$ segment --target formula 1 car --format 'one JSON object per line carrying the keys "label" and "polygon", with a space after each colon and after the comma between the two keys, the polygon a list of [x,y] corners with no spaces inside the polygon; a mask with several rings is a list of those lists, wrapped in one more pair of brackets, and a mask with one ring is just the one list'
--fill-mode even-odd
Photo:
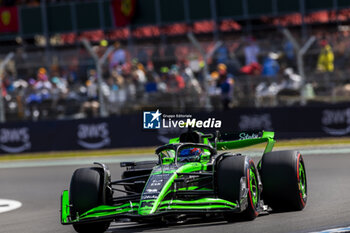
{"label": "formula 1 car", "polygon": [[[245,220],[252,220],[262,213],[267,213],[272,210],[285,211],[301,210],[305,207],[307,200],[307,184],[305,167],[303,159],[300,153],[296,151],[281,151],[271,152],[275,142],[273,132],[260,132],[249,137],[237,138],[237,134],[205,134],[190,130],[177,138],[171,139],[169,144],[158,147],[155,152],[158,157],[158,161],[132,162],[121,162],[121,167],[126,167],[121,180],[111,181],[111,176],[107,166],[96,162],[96,167],[76,169],[72,177],[69,190],[63,191],[61,198],[61,221],[63,225],[72,224],[75,230],[80,233],[93,232],[97,233],[106,231],[113,220],[125,220],[145,223],[150,222],[181,222],[194,217],[213,217],[224,218],[228,221]],[[262,158],[256,166],[250,157],[242,154],[228,152],[218,153],[219,150],[230,150],[249,146],[267,142]]]}

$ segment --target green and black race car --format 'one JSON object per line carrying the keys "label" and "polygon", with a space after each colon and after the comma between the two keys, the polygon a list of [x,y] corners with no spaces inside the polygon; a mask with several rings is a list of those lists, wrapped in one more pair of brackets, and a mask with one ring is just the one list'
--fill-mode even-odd
{"label": "green and black race car", "polygon": [[[259,214],[274,210],[282,211],[301,210],[305,207],[307,199],[307,182],[304,162],[300,153],[296,151],[281,151],[271,152],[275,142],[273,132],[260,132],[252,138],[237,139],[234,134],[204,134],[190,130],[177,138],[171,139],[169,143],[156,149],[158,161],[132,162],[122,162],[121,167],[126,167],[121,180],[111,181],[111,175],[106,165],[97,163],[96,167],[76,169],[72,177],[69,190],[64,190],[61,199],[61,223],[65,225],[72,224],[76,232],[103,232],[107,230],[111,222],[117,220],[125,220],[145,223],[158,221],[169,222],[182,222],[189,218],[213,216],[231,221],[238,219],[249,220],[255,219]],[[250,156],[228,152],[218,153],[219,150],[231,150],[266,142],[267,144],[263,155],[256,167]]]}

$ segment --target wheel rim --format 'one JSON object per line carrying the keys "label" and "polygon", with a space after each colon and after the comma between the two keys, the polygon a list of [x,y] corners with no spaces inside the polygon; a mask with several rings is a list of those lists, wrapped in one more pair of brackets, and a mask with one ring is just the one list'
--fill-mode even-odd
{"label": "wheel rim", "polygon": [[254,206],[255,207],[257,203],[258,199],[258,194],[257,181],[255,173],[254,168],[250,168],[249,171],[249,175],[250,189],[252,202]]}
{"label": "wheel rim", "polygon": [[305,199],[307,195],[306,184],[306,177],[304,167],[302,162],[300,159],[299,164],[299,188],[301,192],[303,200],[304,199]]}

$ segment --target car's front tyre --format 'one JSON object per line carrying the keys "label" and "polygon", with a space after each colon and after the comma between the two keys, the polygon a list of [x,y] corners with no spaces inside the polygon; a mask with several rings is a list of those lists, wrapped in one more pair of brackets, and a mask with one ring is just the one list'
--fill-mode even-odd
{"label": "car's front tyre", "polygon": [[[74,219],[77,217],[77,214],[80,215],[93,208],[103,204],[103,199],[104,201],[103,195],[106,195],[103,189],[103,170],[100,168],[91,167],[93,168],[81,168],[76,170],[73,175],[71,180],[70,187],[70,201],[72,206],[71,210],[71,214]],[[89,232],[100,233],[105,232],[108,228],[111,222],[98,222],[96,223],[77,223],[73,224],[74,229],[79,233],[91,233]]]}
{"label": "car's front tyre", "polygon": [[258,184],[258,175],[253,161],[245,156],[229,156],[223,158],[218,164],[216,173],[218,193],[219,198],[233,202],[238,203],[241,198],[240,194],[241,184],[241,178],[246,176],[246,186],[248,190],[247,196],[247,200],[248,204],[246,209],[242,213],[238,214],[226,214],[225,217],[228,221],[241,220],[254,220],[258,214],[257,209],[259,205],[260,197],[259,189]]}

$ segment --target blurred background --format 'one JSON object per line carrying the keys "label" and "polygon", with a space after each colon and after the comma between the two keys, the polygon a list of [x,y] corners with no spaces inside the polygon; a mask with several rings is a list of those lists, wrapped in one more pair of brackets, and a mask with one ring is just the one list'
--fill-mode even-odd
{"label": "blurred background", "polygon": [[[304,157],[311,196],[307,208],[301,212],[275,213],[258,220],[260,232],[336,232],[328,228],[350,226],[349,171],[350,136],[350,0],[0,0],[0,198],[12,199],[24,203],[20,210],[2,214],[8,202],[0,199],[0,232],[13,233],[73,232],[71,227],[64,227],[59,224],[59,193],[68,187],[70,176],[76,168],[100,161],[111,167],[113,180],[120,177],[122,170],[118,168],[121,161],[154,160],[154,147],[169,143],[169,139],[177,137],[188,129],[176,127],[162,127],[156,130],[148,129],[145,115],[157,111],[164,114],[158,118],[168,120],[165,115],[178,114],[191,115],[191,119],[222,122],[221,128],[196,128],[203,133],[237,132],[237,139],[255,138],[262,131],[274,131],[277,150],[300,150]],[[210,221],[205,217],[205,223],[194,221],[181,226],[144,224],[136,226],[130,222],[119,226],[113,225],[109,232],[204,232],[257,232],[257,225],[238,221],[231,224]],[[232,152],[250,155],[257,161],[262,146]],[[189,118],[175,118],[173,124]]]}
{"label": "blurred background", "polygon": [[0,0],[0,124],[0,153],[7,153],[151,146],[167,143],[169,138],[176,136],[182,131],[177,128],[163,128],[156,131],[144,130],[142,112],[159,110],[163,113],[184,113],[198,119],[216,118],[223,121],[220,131],[274,130],[277,138],[305,138],[347,136],[350,132],[350,1],[344,0],[299,0],[295,1],[277,0],[103,0],[99,1],[87,0],[66,1],[62,0]]}
{"label": "blurred background", "polygon": [[298,1],[264,0],[116,0],[101,1],[79,0],[74,1],[54,0],[0,0],[0,40],[1,80],[1,121],[53,119],[70,119],[127,114],[157,107],[169,111],[212,111],[243,107],[305,106],[338,103],[349,99],[350,93],[349,73],[350,51],[350,2],[343,0]]}

